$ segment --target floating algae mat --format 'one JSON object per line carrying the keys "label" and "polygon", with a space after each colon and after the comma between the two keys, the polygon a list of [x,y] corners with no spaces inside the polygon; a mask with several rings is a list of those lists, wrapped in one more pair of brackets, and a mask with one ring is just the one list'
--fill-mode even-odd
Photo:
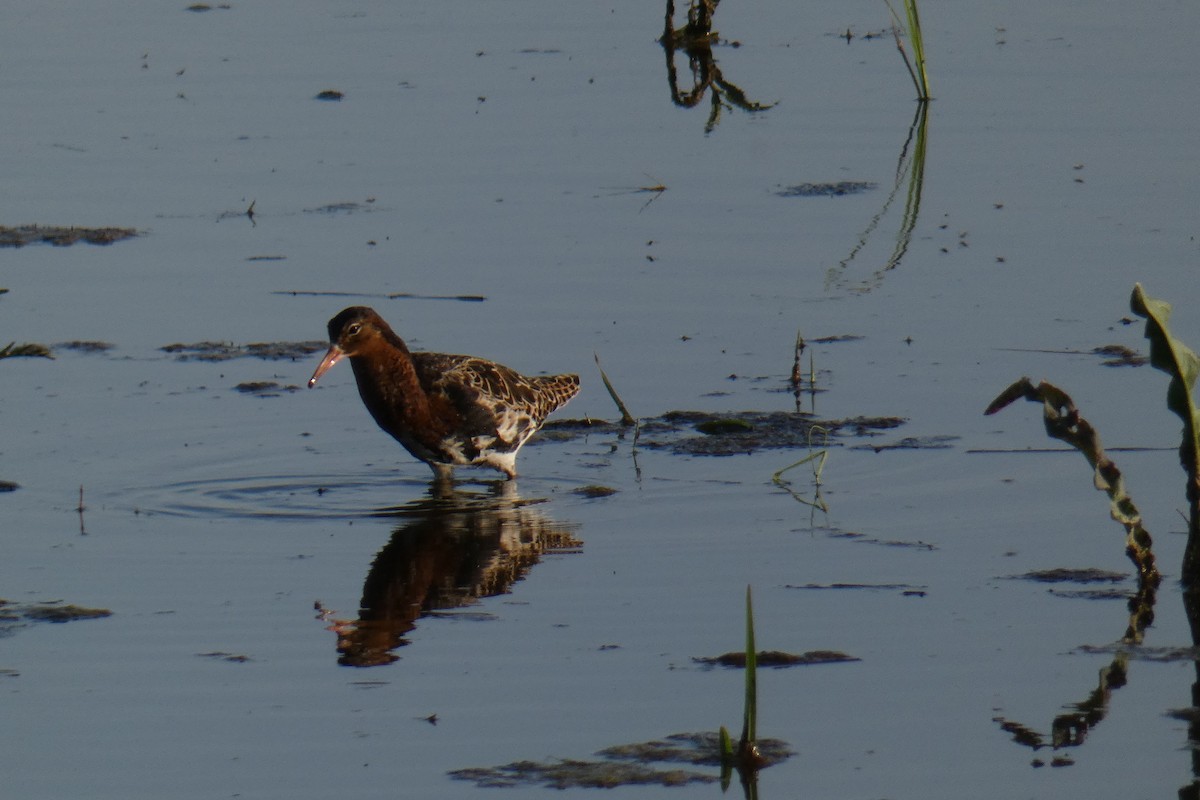
{"label": "floating algae mat", "polygon": [[80,242],[99,245],[107,245],[130,238],[136,237],[138,233],[135,229],[114,227],[91,228],[68,226],[55,226],[25,225],[13,227],[0,225],[0,247],[23,247],[27,245],[44,243],[59,247],[72,245]]}

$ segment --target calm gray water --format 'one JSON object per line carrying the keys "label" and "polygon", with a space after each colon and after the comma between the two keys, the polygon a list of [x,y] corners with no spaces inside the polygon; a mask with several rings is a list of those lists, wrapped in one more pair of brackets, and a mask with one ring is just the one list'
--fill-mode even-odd
{"label": "calm gray water", "polygon": [[[242,4],[200,12],[169,4],[8,3],[0,13],[0,87],[8,119],[0,225],[132,226],[144,235],[115,245],[0,249],[0,342],[106,341],[112,350],[0,361],[0,477],[22,488],[0,495],[0,598],[23,605],[58,601],[113,610],[109,618],[2,628],[0,703],[9,731],[0,760],[12,797],[470,797],[492,791],[446,777],[449,770],[530,760],[587,759],[603,747],[740,724],[742,675],[691,661],[741,647],[744,587],[754,585],[759,646],[795,652],[838,649],[862,661],[762,672],[759,733],[785,740],[797,755],[759,775],[759,797],[1165,797],[1194,781],[1187,725],[1165,713],[1190,704],[1195,665],[1134,657],[1082,746],[1035,750],[1014,742],[997,717],[1049,736],[1053,718],[1089,696],[1112,656],[1078,650],[1119,641],[1128,620],[1123,601],[1067,598],[1009,576],[1063,566],[1130,573],[1121,535],[1080,456],[970,451],[1052,447],[1030,403],[984,418],[987,402],[1021,374],[1060,384],[1112,445],[1173,448],[1180,425],[1163,404],[1167,378],[1147,368],[1104,368],[1090,349],[1114,343],[1145,351],[1140,324],[1122,325],[1134,281],[1175,305],[1174,330],[1197,346],[1197,101],[1194,2],[922,6],[934,96],[926,125],[920,204],[904,214],[913,181],[913,91],[890,36],[885,5],[724,1],[715,22],[729,45],[712,49],[723,79],[769,110],[724,108],[711,126],[711,88],[693,109],[673,105],[660,36],[663,6],[648,3]],[[812,346],[818,416],[903,416],[906,425],[871,438],[838,438],[822,473],[823,514],[771,483],[771,474],[808,454],[804,447],[720,457],[681,454],[606,432],[540,442],[523,452],[516,495],[490,499],[488,484],[467,483],[467,509],[431,514],[426,470],[372,425],[344,366],[300,392],[318,359],[182,361],[159,349],[174,343],[319,341],[329,316],[350,303],[373,304],[415,348],[486,355],[529,373],[579,371],[585,388],[560,417],[615,419],[593,353],[638,417],[674,411],[789,411],[794,338],[863,337]],[[1117,453],[1166,573],[1146,647],[1191,646],[1175,580],[1182,551],[1183,474],[1172,451]],[[437,569],[492,596],[404,594]],[[367,618],[426,600],[438,613],[379,630]],[[622,797],[718,796],[717,786],[620,788]],[[790,186],[871,183],[869,191],[834,196],[788,197]],[[873,452],[904,437],[951,437],[942,448]],[[283,390],[262,398],[233,389],[245,381],[275,381]],[[787,473],[800,493],[813,491],[803,466]],[[685,93],[693,76],[680,53],[673,62]],[[883,585],[885,589],[796,589],[838,583]],[[574,491],[592,484],[618,490],[595,500]],[[484,302],[428,299],[479,294]]]}

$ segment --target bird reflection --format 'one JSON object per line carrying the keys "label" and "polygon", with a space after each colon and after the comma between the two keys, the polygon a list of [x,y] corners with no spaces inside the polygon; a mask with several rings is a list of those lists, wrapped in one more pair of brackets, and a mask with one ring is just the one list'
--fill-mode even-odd
{"label": "bird reflection", "polygon": [[461,609],[475,604],[480,598],[504,594],[547,552],[576,552],[583,544],[573,536],[574,525],[553,521],[535,506],[542,501],[521,499],[510,481],[489,482],[487,493],[463,490],[442,482],[432,486],[428,498],[390,512],[402,518],[388,542],[376,556],[365,579],[357,621],[331,620],[331,629],[336,632],[340,665],[361,667],[380,666],[399,660],[394,650],[409,643],[405,635],[416,627],[417,620],[443,610]]}

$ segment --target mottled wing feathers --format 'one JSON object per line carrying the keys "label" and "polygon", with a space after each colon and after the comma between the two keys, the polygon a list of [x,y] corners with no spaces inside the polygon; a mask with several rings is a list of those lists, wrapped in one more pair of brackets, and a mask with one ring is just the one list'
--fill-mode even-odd
{"label": "mottled wing feathers", "polygon": [[518,448],[539,428],[547,416],[574,396],[579,388],[579,378],[573,375],[527,377],[503,365],[470,356],[418,352],[411,354],[419,381],[429,395],[440,395],[448,399],[462,417],[465,431],[476,437],[495,436],[501,440],[500,449]]}

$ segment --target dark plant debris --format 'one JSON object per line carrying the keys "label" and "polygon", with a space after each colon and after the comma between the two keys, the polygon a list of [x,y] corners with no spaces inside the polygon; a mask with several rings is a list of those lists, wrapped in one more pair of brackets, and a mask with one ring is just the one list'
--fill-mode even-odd
{"label": "dark plant debris", "polygon": [[93,619],[111,616],[113,612],[107,609],[89,608],[73,605],[44,604],[26,607],[24,613],[27,618],[33,620],[60,623],[85,619]]}
{"label": "dark plant debris", "polygon": [[74,341],[55,343],[54,348],[63,350],[67,350],[89,354],[107,352],[115,348],[114,344],[101,341],[90,341],[74,340]]}
{"label": "dark plant debris", "polygon": [[341,101],[345,96],[343,91],[332,89],[327,89],[319,92],[315,97],[315,99],[323,101]]}
{"label": "dark plant debris", "polygon": [[1025,580],[1048,583],[1119,583],[1125,580],[1127,576],[1121,573],[1091,568],[1055,568],[1051,569],[1034,571],[1010,577],[1014,579]]}
{"label": "dark plant debris", "polygon": [[1148,357],[1142,355],[1135,350],[1121,345],[1114,344],[1094,348],[1092,352],[1106,360],[1102,361],[1103,366],[1117,367],[1132,366],[1143,366],[1149,362]]}
{"label": "dark plant debris", "polygon": [[[578,788],[611,788],[636,785],[681,786],[693,783],[716,783],[719,776],[683,769],[660,769],[649,765],[662,762],[717,767],[721,762],[718,733],[677,733],[662,740],[610,747],[599,752],[600,760],[581,760],[567,759],[545,762],[519,761],[496,767],[484,767],[455,770],[448,773],[454,778],[473,782],[482,787],[510,787],[536,785],[559,789]],[[771,739],[761,739],[757,742],[767,765],[778,763],[794,754],[783,741]]]}
{"label": "dark plant debris", "polygon": [[1083,645],[1075,649],[1075,652],[1091,655],[1102,654],[1109,655],[1120,654],[1128,658],[1135,660],[1159,663],[1194,662],[1200,660],[1200,647],[1149,647],[1122,641],[1106,645]]}
{"label": "dark plant debris", "polygon": [[776,191],[776,195],[782,197],[832,197],[863,193],[877,188],[877,183],[868,181],[842,181],[835,183],[806,183],[786,187]]}
{"label": "dark plant debris", "polygon": [[11,492],[16,490],[19,488],[19,484],[10,481],[0,480],[0,493],[7,492]]}
{"label": "dark plant debris", "polygon": [[900,591],[907,593],[914,592],[924,593],[926,587],[903,584],[875,584],[841,583],[819,584],[810,583],[802,585],[787,584],[784,588],[810,590],[877,590]]}
{"label": "dark plant debris", "polygon": [[19,604],[0,599],[0,633],[18,625],[23,621],[60,623],[88,619],[96,619],[111,616],[113,612],[107,609],[85,607],[57,602],[26,604]]}
{"label": "dark plant debris", "polygon": [[[602,750],[596,754],[610,759],[634,761],[645,763],[662,762],[720,766],[721,762],[719,734],[710,732],[675,733],[663,739],[634,744],[613,746]],[[767,767],[782,762],[794,754],[784,741],[769,738],[756,740]]]}
{"label": "dark plant debris", "polygon": [[465,302],[483,302],[487,300],[486,296],[469,294],[457,295],[429,295],[409,293],[373,293],[330,291],[283,290],[273,292],[273,294],[299,296],[344,297],[384,299],[410,299],[433,300],[447,300]]}
{"label": "dark plant debris", "polygon": [[178,361],[223,361],[239,358],[257,358],[265,360],[295,360],[323,351],[328,347],[328,343],[319,341],[306,341],[304,342],[285,342],[255,343],[240,345],[223,342],[201,342],[190,344],[172,344],[159,348],[164,352],[175,355]]}
{"label": "dark plant debris", "polygon": [[112,227],[95,228],[29,225],[13,227],[0,225],[0,247],[22,247],[27,245],[43,243],[59,246],[68,246],[81,242],[98,245],[105,245],[138,236],[136,229]]}
{"label": "dark plant debris", "polygon": [[524,785],[540,785],[561,790],[572,788],[614,788],[619,786],[640,785],[680,786],[692,783],[712,783],[718,780],[717,776],[677,769],[661,770],[637,764],[608,761],[582,761],[569,759],[551,762],[519,761],[497,767],[484,767],[455,770],[448,773],[453,778],[471,781],[482,787],[512,787]]}
{"label": "dark plant debris", "polygon": [[1065,598],[1091,600],[1129,600],[1135,598],[1135,592],[1111,588],[1105,589],[1089,589],[1067,590],[1052,588],[1048,590],[1052,596]]}
{"label": "dark plant debris", "polygon": [[234,654],[222,651],[211,651],[213,652],[197,653],[199,657],[209,658],[234,663],[245,663],[252,660],[250,657],[242,654]]}
{"label": "dark plant debris", "polygon": [[[755,656],[757,666],[777,668],[833,663],[846,663],[860,661],[860,659],[838,651],[818,650],[795,654],[778,651],[759,651]],[[735,668],[746,668],[746,652],[736,651],[713,657],[692,657],[694,662],[710,667],[719,666]]]}
{"label": "dark plant debris", "polygon": [[865,337],[861,335],[844,334],[842,335],[833,335],[805,340],[810,344],[827,344],[849,342],[863,340]]}
{"label": "dark plant debris", "polygon": [[618,490],[613,488],[599,485],[587,485],[573,490],[572,493],[590,499],[607,497],[617,493]]}
{"label": "dark plant debris", "polygon": [[707,435],[716,435],[748,432],[753,430],[753,425],[745,419],[735,418],[708,419],[695,425],[696,430]]}
{"label": "dark plant debris", "polygon": [[52,351],[44,345],[35,343],[26,343],[18,344],[12,342],[7,345],[0,348],[0,359],[20,357],[37,357],[53,359]]}
{"label": "dark plant debris", "polygon": [[851,448],[862,450],[868,449],[878,452],[889,450],[909,450],[948,449],[952,447],[952,443],[958,441],[960,437],[952,435],[933,435],[917,437],[907,437],[891,442],[874,445],[870,444],[856,445]]}
{"label": "dark plant debris", "polygon": [[368,198],[365,202],[361,203],[353,201],[347,201],[331,203],[318,207],[302,209],[304,213],[328,214],[366,212],[372,211],[371,204],[375,202],[373,198]]}
{"label": "dark plant debris", "polygon": [[905,548],[933,551],[937,549],[936,545],[919,540],[894,540],[875,538],[859,532],[840,530],[833,530],[828,533],[830,538],[845,539],[858,543],[877,545],[888,547]]}
{"label": "dark plant debris", "polygon": [[[835,420],[823,420],[809,414],[788,412],[734,412],[712,413],[689,411],[673,411],[659,417],[639,420],[639,445],[651,449],[666,449],[678,454],[723,456],[756,452],[760,450],[809,447],[814,428],[820,428],[823,436],[847,435],[866,436],[903,425],[904,419],[896,417],[858,417]],[[597,433],[623,434],[627,427],[605,421],[587,419],[550,421],[543,430],[545,437],[561,440]]]}
{"label": "dark plant debris", "polygon": [[292,393],[300,390],[299,385],[283,385],[273,381],[241,382],[234,387],[235,391],[260,397],[271,397],[278,396],[283,393]]}

